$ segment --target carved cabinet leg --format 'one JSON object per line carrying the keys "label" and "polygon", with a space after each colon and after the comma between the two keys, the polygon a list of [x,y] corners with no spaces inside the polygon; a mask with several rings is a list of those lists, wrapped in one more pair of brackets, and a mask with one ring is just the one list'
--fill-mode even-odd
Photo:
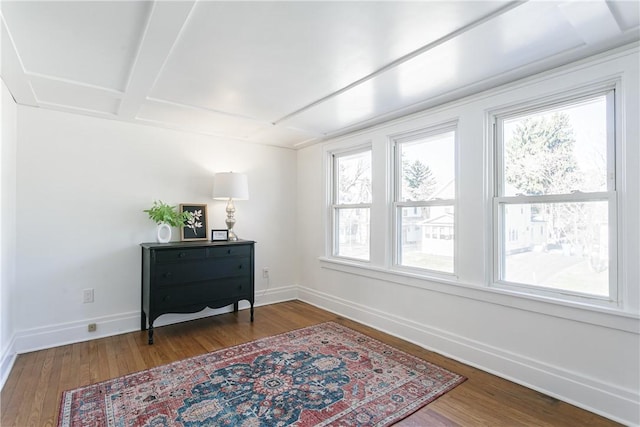
{"label": "carved cabinet leg", "polygon": [[153,344],[153,326],[154,325],[150,324],[148,330],[148,344],[151,345]]}

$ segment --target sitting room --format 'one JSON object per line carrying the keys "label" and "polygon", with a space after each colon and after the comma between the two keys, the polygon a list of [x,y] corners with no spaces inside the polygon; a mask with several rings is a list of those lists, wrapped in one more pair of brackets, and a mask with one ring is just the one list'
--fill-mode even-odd
{"label": "sitting room", "polygon": [[640,40],[639,1],[206,1],[1,1],[0,182],[0,425],[5,426],[215,426],[389,426],[640,425]]}

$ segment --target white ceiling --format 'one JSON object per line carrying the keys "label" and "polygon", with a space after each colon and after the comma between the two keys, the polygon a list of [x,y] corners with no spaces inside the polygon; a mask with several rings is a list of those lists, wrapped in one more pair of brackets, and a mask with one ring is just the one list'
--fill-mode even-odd
{"label": "white ceiling", "polygon": [[638,1],[543,1],[521,2],[485,1],[379,1],[375,2],[301,1],[156,1],[4,1],[0,2],[2,21],[2,78],[18,104],[27,105],[292,148],[296,148],[501,84],[639,39],[640,10]]}

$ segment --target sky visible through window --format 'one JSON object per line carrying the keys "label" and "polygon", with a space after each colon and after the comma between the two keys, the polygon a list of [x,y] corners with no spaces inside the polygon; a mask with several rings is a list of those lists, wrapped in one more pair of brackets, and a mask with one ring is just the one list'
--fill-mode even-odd
{"label": "sky visible through window", "polygon": [[421,162],[429,168],[435,180],[435,192],[434,197],[443,198],[455,198],[454,186],[449,185],[453,182],[455,175],[455,151],[453,146],[455,141],[455,131],[451,131],[444,133],[419,139],[415,141],[401,143],[401,154],[403,162],[412,163],[417,160]]}

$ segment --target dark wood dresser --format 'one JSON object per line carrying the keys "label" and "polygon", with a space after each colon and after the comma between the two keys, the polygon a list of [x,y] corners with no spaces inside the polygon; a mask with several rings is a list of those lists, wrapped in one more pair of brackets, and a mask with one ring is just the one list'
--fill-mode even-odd
{"label": "dark wood dresser", "polygon": [[168,313],[191,313],[200,311],[207,307],[218,308],[233,304],[236,312],[239,300],[247,300],[251,305],[251,322],[254,317],[254,241],[239,240],[232,242],[200,242],[142,243],[142,283],[141,330],[146,330],[148,321],[148,342],[153,345],[153,323],[160,315]]}

